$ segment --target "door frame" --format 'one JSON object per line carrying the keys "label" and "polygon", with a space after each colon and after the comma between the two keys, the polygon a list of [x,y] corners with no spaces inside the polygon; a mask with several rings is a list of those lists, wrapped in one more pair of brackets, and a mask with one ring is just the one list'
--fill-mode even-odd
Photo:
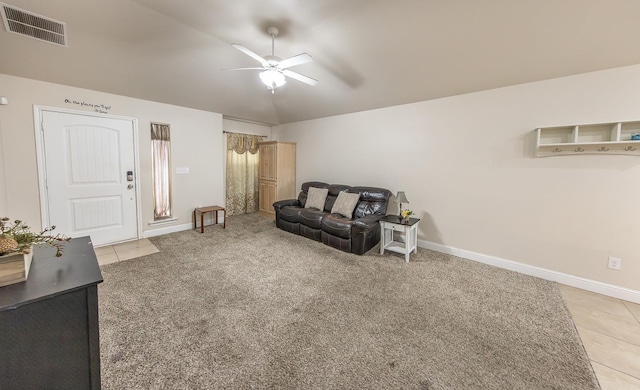
{"label": "door frame", "polygon": [[34,126],[36,146],[36,157],[38,176],[38,183],[40,203],[42,229],[50,226],[49,221],[49,203],[47,195],[46,178],[46,162],[44,150],[43,117],[44,112],[48,112],[87,116],[109,119],[115,119],[128,121],[132,123],[133,134],[134,172],[135,170],[134,180],[136,199],[136,227],[137,237],[134,239],[140,239],[143,233],[142,228],[140,176],[139,148],[138,133],[138,119],[133,117],[129,117],[75,110],[39,105],[33,105],[34,117]]}

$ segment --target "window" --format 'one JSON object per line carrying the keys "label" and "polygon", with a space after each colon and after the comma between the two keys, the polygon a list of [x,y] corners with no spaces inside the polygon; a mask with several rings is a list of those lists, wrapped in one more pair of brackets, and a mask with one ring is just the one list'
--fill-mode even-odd
{"label": "window", "polygon": [[170,130],[168,124],[151,123],[151,139],[152,161],[153,186],[154,208],[154,220],[162,220],[171,218],[172,214],[171,199],[171,187],[170,148]]}

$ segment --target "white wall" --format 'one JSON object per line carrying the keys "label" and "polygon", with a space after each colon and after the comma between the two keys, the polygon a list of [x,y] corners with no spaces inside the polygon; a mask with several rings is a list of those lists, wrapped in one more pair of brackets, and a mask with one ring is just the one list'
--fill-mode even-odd
{"label": "white wall", "polygon": [[[542,126],[640,120],[640,65],[434,100],[284,125],[273,128],[273,139],[297,142],[297,184],[312,180],[343,184],[380,186],[393,191],[404,190],[410,203],[408,207],[420,217],[419,239],[445,247],[516,262],[529,266],[634,290],[640,290],[640,156],[593,155],[534,158],[535,128]],[[623,258],[621,271],[609,270],[607,266],[608,255]],[[391,203],[389,213],[397,213],[397,204]]]}
{"label": "white wall", "polygon": [[237,133],[257,135],[261,135],[266,137],[265,140],[269,139],[271,135],[271,125],[261,124],[256,122],[244,121],[235,119],[227,118],[223,118],[223,130],[228,132]]}
{"label": "white wall", "polygon": [[[186,228],[191,225],[193,208],[198,205],[224,205],[222,114],[208,112],[143,100],[10,76],[0,74],[0,95],[9,98],[10,105],[0,107],[0,132],[1,148],[0,169],[4,165],[4,177],[0,174],[0,216],[23,219],[33,226],[41,226],[34,126],[33,119],[33,106],[38,105],[93,112],[95,108],[74,104],[73,101],[103,105],[109,109],[99,108],[111,114],[138,118],[138,124],[142,219],[141,223],[145,236]],[[150,135],[150,122],[168,123],[171,127],[173,182],[173,214],[178,220],[167,225],[149,226],[153,218]],[[189,167],[189,174],[175,174],[175,167]]]}

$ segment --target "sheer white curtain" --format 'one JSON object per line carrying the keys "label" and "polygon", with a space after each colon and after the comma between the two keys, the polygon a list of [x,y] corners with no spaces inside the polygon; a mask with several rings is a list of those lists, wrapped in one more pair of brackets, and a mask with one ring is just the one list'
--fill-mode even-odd
{"label": "sheer white curtain", "polygon": [[169,125],[163,124],[151,123],[151,130],[152,163],[153,185],[154,209],[154,220],[170,218],[172,214],[171,205],[170,159],[170,132]]}
{"label": "sheer white curtain", "polygon": [[227,164],[226,187],[226,209],[229,215],[234,215],[257,212],[258,208],[258,164],[259,160],[258,143],[264,137],[252,135],[231,133],[227,133]]}

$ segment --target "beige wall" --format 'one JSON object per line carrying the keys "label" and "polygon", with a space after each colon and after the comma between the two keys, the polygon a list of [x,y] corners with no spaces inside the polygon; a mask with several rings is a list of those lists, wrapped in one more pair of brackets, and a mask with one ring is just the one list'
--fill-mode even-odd
{"label": "beige wall", "polygon": [[[297,142],[297,183],[314,180],[353,185],[370,185],[405,191],[412,210],[420,217],[419,238],[434,243],[635,290],[640,290],[640,156],[590,155],[534,158],[534,128],[544,126],[636,120],[640,120],[640,65],[435,100],[279,126],[273,128],[273,139]],[[608,256],[622,257],[622,271],[607,269]],[[390,213],[397,213],[397,204],[391,204]]]}
{"label": "beige wall", "polygon": [[[141,225],[146,235],[153,235],[154,230],[167,231],[174,227],[184,228],[191,224],[191,214],[195,205],[224,204],[222,115],[203,111],[43,82],[0,74],[0,95],[9,98],[10,105],[0,107],[1,164],[5,163],[4,176],[0,175],[0,214],[25,220],[33,226],[41,226],[40,216],[33,106],[38,105],[83,111],[95,111],[93,108],[65,102],[65,99],[104,105],[112,115],[134,117],[138,119],[140,174],[142,217]],[[173,203],[174,215],[178,220],[170,224],[152,227],[147,224],[153,221],[152,184],[150,165],[150,121],[171,124],[173,180]],[[175,167],[189,167],[189,174],[175,174]]]}
{"label": "beige wall", "polygon": [[[573,156],[533,158],[534,127],[555,125],[640,120],[640,65],[489,91],[273,127],[272,139],[297,142],[297,186],[308,179],[356,185],[371,185],[406,191],[410,207],[421,219],[419,239],[640,291],[640,248],[636,241],[640,234],[640,210],[634,205],[640,197],[640,156]],[[33,104],[90,111],[94,109],[65,103],[65,99],[93,102],[110,106],[109,114],[138,118],[142,196],[142,227],[149,235],[189,226],[194,205],[224,204],[224,151],[222,130],[226,123],[219,114],[8,76],[0,74],[0,95],[9,98],[10,105],[0,107],[0,214],[23,219],[35,226],[40,223],[40,215],[33,117]],[[178,221],[167,227],[148,227],[152,219],[149,121],[171,123],[173,167],[189,167],[190,174],[174,176],[174,207]],[[623,258],[622,271],[609,270],[605,267],[608,255]],[[389,211],[396,213],[396,205],[392,203]]]}
{"label": "beige wall", "polygon": [[223,130],[228,132],[248,134],[261,135],[267,137],[266,139],[269,139],[271,134],[271,126],[254,122],[245,121],[234,119],[227,118],[223,118]]}

